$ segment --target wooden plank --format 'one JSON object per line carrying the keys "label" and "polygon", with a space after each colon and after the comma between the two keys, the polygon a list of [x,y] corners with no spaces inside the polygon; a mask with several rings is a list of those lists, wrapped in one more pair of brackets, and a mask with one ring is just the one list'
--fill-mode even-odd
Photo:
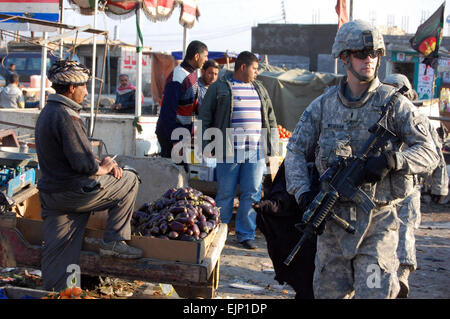
{"label": "wooden plank", "polygon": [[228,230],[228,225],[223,223],[219,224],[219,229],[215,237],[215,239],[212,243],[204,260],[202,264],[205,266],[206,272],[206,277],[209,278],[215,267],[220,257],[220,255],[224,247],[227,238]]}

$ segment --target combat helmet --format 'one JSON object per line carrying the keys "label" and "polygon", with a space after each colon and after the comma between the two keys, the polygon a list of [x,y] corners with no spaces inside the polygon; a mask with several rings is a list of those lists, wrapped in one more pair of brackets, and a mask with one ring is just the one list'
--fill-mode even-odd
{"label": "combat helmet", "polygon": [[377,28],[362,20],[355,20],[346,23],[338,30],[332,49],[332,53],[335,58],[339,58],[341,53],[347,50],[355,51],[364,49],[366,47],[373,47],[374,50],[382,50],[382,55],[385,55],[385,47],[383,38],[381,32]]}
{"label": "combat helmet", "polygon": [[[373,48],[373,50],[379,50],[381,56],[385,56],[385,47],[383,38],[381,32],[376,27],[371,25],[367,22],[362,20],[356,20],[345,23],[338,31],[332,48],[332,53],[335,58],[339,58],[342,53],[346,53],[346,51],[357,51],[362,50],[367,47]],[[347,60],[347,66],[356,77],[362,81],[370,82],[373,78],[370,79],[362,77],[355,72],[351,66],[348,54],[343,55]],[[377,75],[379,64],[378,66],[374,77],[378,76]]]}
{"label": "combat helmet", "polygon": [[418,95],[416,91],[413,88],[410,81],[409,80],[405,75],[397,73],[393,74],[391,74],[385,77],[383,81],[382,82],[386,84],[390,84],[399,89],[405,86],[407,87],[408,91],[406,91],[403,95],[412,101],[416,100],[418,99]]}

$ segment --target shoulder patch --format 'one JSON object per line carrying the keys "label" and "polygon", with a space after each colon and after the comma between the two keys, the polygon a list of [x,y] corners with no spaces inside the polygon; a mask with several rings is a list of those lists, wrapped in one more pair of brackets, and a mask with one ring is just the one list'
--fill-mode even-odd
{"label": "shoulder patch", "polygon": [[427,136],[428,132],[428,131],[422,122],[415,124],[416,129],[425,136]]}

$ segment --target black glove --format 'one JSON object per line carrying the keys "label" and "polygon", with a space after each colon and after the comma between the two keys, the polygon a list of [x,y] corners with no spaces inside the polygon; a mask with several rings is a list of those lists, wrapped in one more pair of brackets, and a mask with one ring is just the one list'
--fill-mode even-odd
{"label": "black glove", "polygon": [[369,183],[375,183],[381,181],[391,170],[395,168],[395,152],[391,151],[387,151],[379,155],[368,158],[365,167],[365,181]]}
{"label": "black glove", "polygon": [[279,212],[280,206],[279,202],[275,200],[261,200],[263,201],[256,202],[252,204],[253,209],[258,213],[267,214],[275,214]]}
{"label": "black glove", "polygon": [[317,192],[313,191],[308,191],[300,195],[299,202],[299,206],[301,210],[305,211],[307,206],[312,202],[317,194]]}

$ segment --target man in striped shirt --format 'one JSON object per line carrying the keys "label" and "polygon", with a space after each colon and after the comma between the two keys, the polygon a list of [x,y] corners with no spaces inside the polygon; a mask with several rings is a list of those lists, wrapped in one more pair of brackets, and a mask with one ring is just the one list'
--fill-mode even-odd
{"label": "man in striped shirt", "polygon": [[[199,116],[202,123],[203,134],[209,128],[218,128],[222,133],[224,154],[219,154],[217,148],[215,155],[218,164],[216,168],[218,188],[216,198],[217,206],[221,207],[221,221],[228,224],[233,216],[233,201],[239,183],[240,189],[239,207],[236,214],[235,228],[237,241],[246,249],[255,249],[254,240],[256,225],[256,213],[252,207],[252,203],[260,200],[262,179],[265,167],[265,160],[262,146],[267,145],[265,152],[270,152],[271,144],[263,144],[266,131],[270,137],[276,130],[277,125],[270,97],[261,83],[255,80],[258,73],[258,58],[250,52],[246,51],[240,53],[236,60],[234,73],[218,80],[210,86],[204,98]],[[203,141],[205,147],[208,141]]]}

